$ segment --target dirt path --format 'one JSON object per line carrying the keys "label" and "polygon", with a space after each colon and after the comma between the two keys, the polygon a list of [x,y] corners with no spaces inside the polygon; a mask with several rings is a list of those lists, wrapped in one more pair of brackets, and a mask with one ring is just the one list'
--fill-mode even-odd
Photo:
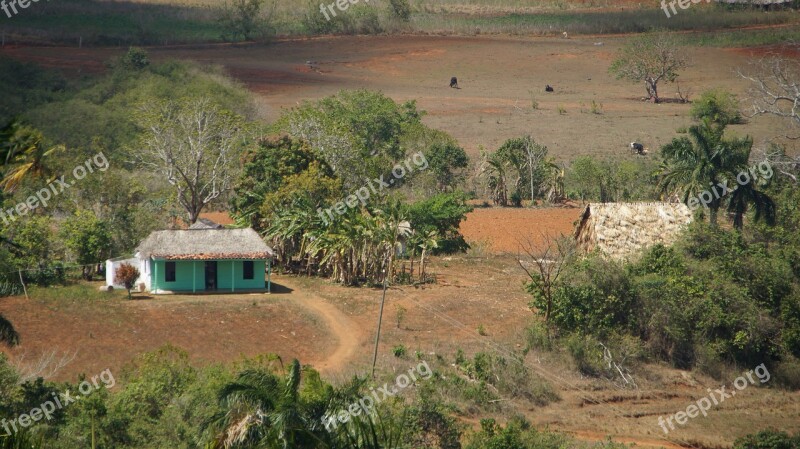
{"label": "dirt path", "polygon": [[333,305],[321,298],[308,292],[306,288],[293,284],[289,278],[283,278],[280,283],[294,290],[293,299],[298,306],[306,308],[309,312],[319,317],[329,329],[330,334],[337,340],[335,349],[322,359],[309,361],[322,375],[342,372],[352,363],[356,353],[361,345],[362,333],[358,326],[355,322]]}

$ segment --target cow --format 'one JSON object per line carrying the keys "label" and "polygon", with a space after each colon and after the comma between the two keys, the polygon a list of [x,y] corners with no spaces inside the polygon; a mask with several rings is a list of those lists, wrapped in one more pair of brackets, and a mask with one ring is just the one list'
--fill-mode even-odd
{"label": "cow", "polygon": [[546,85],[545,91],[548,92],[554,92],[554,91],[553,87],[548,84],[549,85]]}
{"label": "cow", "polygon": [[630,148],[632,152],[634,152],[639,155],[645,155],[647,154],[647,150],[642,144],[635,142],[631,142],[630,144]]}
{"label": "cow", "polygon": [[458,77],[451,77],[450,83],[450,87],[453,88],[459,89],[457,78]]}

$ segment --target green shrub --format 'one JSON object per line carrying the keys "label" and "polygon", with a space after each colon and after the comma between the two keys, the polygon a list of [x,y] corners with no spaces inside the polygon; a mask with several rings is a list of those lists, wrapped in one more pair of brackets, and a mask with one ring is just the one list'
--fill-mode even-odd
{"label": "green shrub", "polygon": [[772,372],[776,383],[791,390],[800,390],[800,359],[793,357],[786,357],[785,359],[777,363]]}
{"label": "green shrub", "polygon": [[393,16],[403,21],[409,21],[411,16],[411,7],[408,0],[389,0],[390,10]]}
{"label": "green shrub", "polygon": [[727,91],[720,89],[712,89],[702,93],[698,99],[693,101],[690,113],[693,118],[700,121],[707,119],[715,123],[725,125],[742,123],[742,119],[739,102],[735,95]]}
{"label": "green shrub", "polygon": [[772,429],[767,429],[754,434],[749,434],[734,441],[734,449],[796,449],[800,448],[800,434],[791,437],[788,433]]}
{"label": "green shrub", "polygon": [[406,347],[404,345],[400,344],[393,347],[392,352],[395,357],[400,358],[404,357],[406,355],[407,351]]}
{"label": "green shrub", "polygon": [[523,351],[526,355],[531,350],[538,350],[551,351],[553,348],[553,342],[550,336],[550,331],[545,323],[541,321],[535,321],[525,329],[526,339],[526,344]]}

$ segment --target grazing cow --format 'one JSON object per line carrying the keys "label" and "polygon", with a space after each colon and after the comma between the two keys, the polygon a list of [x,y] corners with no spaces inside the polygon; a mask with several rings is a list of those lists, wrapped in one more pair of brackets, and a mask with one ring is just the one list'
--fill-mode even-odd
{"label": "grazing cow", "polygon": [[549,84],[547,85],[546,86],[545,91],[548,92],[554,92],[553,86],[552,88]]}
{"label": "grazing cow", "polygon": [[450,87],[453,88],[459,89],[457,78],[458,77],[451,77],[450,83]]}
{"label": "grazing cow", "polygon": [[631,142],[630,144],[630,148],[632,152],[634,152],[639,155],[643,155],[647,154],[647,150],[642,144],[635,142]]}

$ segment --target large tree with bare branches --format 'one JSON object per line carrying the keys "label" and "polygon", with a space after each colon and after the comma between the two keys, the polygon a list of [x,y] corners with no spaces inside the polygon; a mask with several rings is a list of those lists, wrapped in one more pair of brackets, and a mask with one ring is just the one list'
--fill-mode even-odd
{"label": "large tree with bare branches", "polygon": [[663,81],[674,82],[678,76],[677,71],[688,66],[688,60],[683,49],[672,35],[666,32],[656,32],[647,34],[632,40],[620,50],[616,59],[610,67],[610,72],[620,79],[625,79],[636,82],[644,82],[648,96],[647,99],[656,103],[660,101],[658,90],[658,84]]}
{"label": "large tree with bare branches", "polygon": [[[751,82],[750,95],[752,102],[749,116],[766,115],[771,115],[787,119],[796,132],[800,127],[800,61],[778,56],[768,56],[755,63],[755,69],[749,73],[739,72],[741,77]],[[785,136],[797,140],[800,135]]]}
{"label": "large tree with bare branches", "polygon": [[195,223],[204,207],[231,189],[231,182],[236,176],[239,158],[243,144],[242,119],[204,98],[150,103],[141,107],[136,117],[138,125],[143,131],[139,149],[136,153],[139,165],[144,169],[163,175],[168,182],[177,189],[177,200],[188,213],[190,223]]}
{"label": "large tree with bare branches", "polygon": [[[752,83],[748,92],[751,104],[746,112],[749,117],[762,116],[773,116],[785,119],[789,127],[788,133],[780,137],[790,140],[800,140],[800,61],[777,55],[770,55],[753,63],[749,71],[739,70],[739,75]],[[764,151],[763,160],[767,161],[773,168],[796,184],[800,181],[800,157],[794,157],[788,156],[783,148],[778,145],[774,144]],[[800,44],[795,44],[796,49],[800,50]]]}

